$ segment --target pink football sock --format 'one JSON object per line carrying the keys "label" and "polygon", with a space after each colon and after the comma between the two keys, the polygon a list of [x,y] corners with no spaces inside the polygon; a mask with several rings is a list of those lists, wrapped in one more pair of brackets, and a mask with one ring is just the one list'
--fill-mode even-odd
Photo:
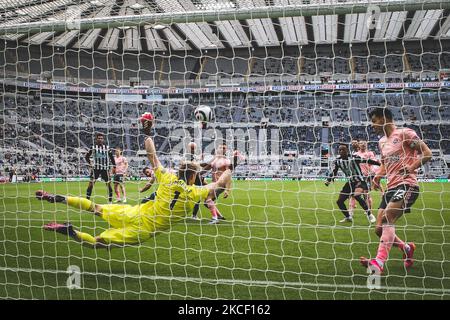
{"label": "pink football sock", "polygon": [[376,258],[379,263],[383,264],[387,261],[388,257],[396,236],[395,233],[395,226],[393,225],[383,225],[383,229],[381,238],[380,239],[380,243],[378,249],[377,256]]}
{"label": "pink football sock", "polygon": [[209,210],[210,211],[213,218],[213,219],[217,219],[218,215],[218,211],[217,209],[214,201],[210,199],[209,199],[204,203],[206,203]]}

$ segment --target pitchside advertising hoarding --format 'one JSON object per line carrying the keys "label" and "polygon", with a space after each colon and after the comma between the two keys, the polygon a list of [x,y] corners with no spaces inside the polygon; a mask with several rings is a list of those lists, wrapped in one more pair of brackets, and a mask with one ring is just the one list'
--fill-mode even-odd
{"label": "pitchside advertising hoarding", "polygon": [[136,101],[140,102],[144,101],[149,102],[159,102],[164,100],[162,95],[148,94],[144,95],[140,94],[123,94],[109,93],[105,95],[105,101],[109,101],[128,102],[136,102]]}
{"label": "pitchside advertising hoarding", "polygon": [[[413,89],[428,88],[450,88],[450,81],[446,81],[395,83],[370,83],[348,84],[327,84],[305,85],[271,86],[236,87],[228,88],[215,87],[187,88],[154,88],[144,89],[122,88],[107,88],[87,87],[73,86],[61,84],[54,84],[0,79],[0,82],[30,88],[48,90],[79,92],[102,93],[108,95],[114,94],[121,98],[117,101],[125,101],[148,100],[147,96],[156,97],[160,95],[200,93],[240,92],[265,92],[269,91],[276,92],[328,91],[337,91],[335,90],[348,91],[353,90],[402,89],[409,88]],[[124,95],[131,100],[123,100]]]}

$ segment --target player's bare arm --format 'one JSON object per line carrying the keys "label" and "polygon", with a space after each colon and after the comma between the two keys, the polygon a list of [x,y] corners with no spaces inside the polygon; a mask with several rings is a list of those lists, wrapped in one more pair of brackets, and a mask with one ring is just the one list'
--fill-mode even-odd
{"label": "player's bare arm", "polygon": [[207,171],[211,170],[212,166],[211,167],[211,163],[201,163],[200,165],[203,171]]}
{"label": "player's bare arm", "polygon": [[328,176],[326,183],[325,181],[325,186],[330,186],[328,185],[332,182],[334,182],[334,177],[337,175],[338,171],[338,166],[335,165],[333,170],[329,177]]}
{"label": "player's bare arm", "polygon": [[145,141],[145,147],[147,154],[147,156],[149,160],[152,167],[153,168],[155,169],[162,165],[157,155],[156,150],[153,139],[151,137],[147,137]]}
{"label": "player's bare arm", "polygon": [[364,162],[370,165],[380,166],[381,164],[381,163],[375,160],[371,159],[363,159],[363,163]]}
{"label": "player's bare arm", "polygon": [[[237,166],[238,164],[239,158],[244,158],[237,149],[233,153],[233,159],[231,164],[229,168],[233,171]],[[231,191],[232,185],[232,179],[230,179],[228,183],[225,191],[223,197],[226,198],[228,197]]]}
{"label": "player's bare arm", "polygon": [[139,192],[141,193],[146,191],[150,189],[153,185],[155,181],[155,177],[153,175],[143,188],[141,188]]}
{"label": "player's bare arm", "polygon": [[374,190],[381,190],[380,180],[386,175],[386,170],[383,159],[382,161],[381,159],[381,163],[377,172],[376,173],[376,174],[372,181],[373,183]]}
{"label": "player's bare arm", "polygon": [[244,160],[244,156],[237,150],[236,149],[233,153],[233,157],[231,165],[230,164],[230,169],[233,170],[237,167],[239,160],[239,159]]}
{"label": "player's bare arm", "polygon": [[161,166],[161,162],[160,162],[156,152],[156,150],[153,139],[151,137],[151,130],[154,124],[154,118],[152,114],[150,113],[145,113],[141,116],[140,120],[143,128],[144,134],[148,136],[147,137],[144,143],[148,158],[152,167],[152,168],[156,168],[160,166]]}
{"label": "player's bare arm", "polygon": [[406,175],[410,173],[413,173],[419,168],[431,160],[432,156],[432,152],[431,151],[425,142],[421,140],[420,140],[411,147],[415,150],[419,152],[418,153],[422,155],[422,156],[417,159],[412,165],[408,166],[404,166],[401,170],[401,174],[405,174]]}
{"label": "player's bare arm", "polygon": [[354,160],[356,161],[360,164],[365,164],[379,166],[382,164],[376,160],[374,160],[369,158],[365,159],[367,158],[360,158],[359,160],[357,159]]}
{"label": "player's bare arm", "polygon": [[92,149],[88,151],[85,156],[86,163],[87,163],[90,169],[92,167],[91,160],[92,153]]}

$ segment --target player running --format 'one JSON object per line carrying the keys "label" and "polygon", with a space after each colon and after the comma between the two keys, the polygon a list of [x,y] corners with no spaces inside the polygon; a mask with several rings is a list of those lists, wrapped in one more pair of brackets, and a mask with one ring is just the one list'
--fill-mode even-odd
{"label": "player running", "polygon": [[[106,183],[108,190],[108,202],[111,203],[113,195],[110,177],[110,168],[115,169],[115,163],[113,153],[109,146],[105,145],[105,141],[103,133],[96,133],[96,142],[86,155],[85,158],[91,170],[90,179],[86,193],[86,198],[90,199],[94,185],[96,181],[99,177]],[[93,162],[91,162],[91,157],[93,157]]]}
{"label": "player running", "polygon": [[[44,226],[45,230],[57,232],[68,236],[84,245],[94,248],[109,248],[115,245],[139,244],[149,239],[158,233],[168,229],[175,223],[179,221],[192,211],[194,204],[200,201],[213,200],[225,191],[231,179],[231,169],[226,169],[217,181],[203,187],[193,186],[194,182],[200,169],[197,163],[188,162],[181,164],[177,175],[170,172],[163,167],[156,153],[156,149],[152,138],[148,136],[145,142],[145,148],[147,152],[147,156],[154,171],[155,177],[159,184],[155,201],[150,201],[146,203],[133,206],[122,204],[98,205],[87,199],[83,198],[49,194],[41,190],[36,192],[37,199],[55,203],[63,203],[70,206],[86,210],[106,220],[112,227],[96,237],[76,230],[71,223],[51,223]],[[153,120],[153,115],[146,113],[141,118],[145,134],[150,135]]]}
{"label": "player running", "polygon": [[[114,188],[116,196],[117,202],[121,202],[125,203],[127,202],[126,195],[126,191],[124,182],[124,178],[127,172],[128,168],[128,160],[124,157],[120,148],[115,149],[115,155],[114,159],[115,163],[115,172],[113,180],[114,180]],[[121,200],[121,191],[123,196],[123,200]]]}
{"label": "player running", "polygon": [[328,186],[333,181],[337,174],[340,168],[349,179],[341,190],[337,203],[345,218],[339,222],[353,222],[353,217],[347,209],[345,202],[350,196],[354,197],[365,211],[370,222],[371,223],[375,223],[376,219],[369,208],[366,200],[366,196],[368,192],[368,187],[360,166],[362,163],[366,163],[374,165],[380,165],[379,162],[368,159],[364,159],[358,156],[349,156],[349,151],[347,145],[341,144],[339,147],[339,157],[333,162],[333,169],[324,185]]}
{"label": "player running", "polygon": [[416,171],[433,157],[428,146],[418,136],[414,130],[407,128],[397,128],[393,121],[392,112],[386,108],[378,107],[370,113],[373,128],[376,133],[384,136],[378,141],[382,159],[380,168],[373,180],[375,189],[380,189],[380,179],[385,175],[387,179],[387,190],[383,196],[379,207],[376,228],[376,233],[381,239],[375,259],[360,257],[360,263],[374,272],[382,273],[392,246],[396,246],[402,251],[405,268],[410,268],[413,264],[413,258],[415,247],[414,242],[406,243],[395,234],[395,222],[405,213],[409,213],[419,194],[419,188],[416,175]]}

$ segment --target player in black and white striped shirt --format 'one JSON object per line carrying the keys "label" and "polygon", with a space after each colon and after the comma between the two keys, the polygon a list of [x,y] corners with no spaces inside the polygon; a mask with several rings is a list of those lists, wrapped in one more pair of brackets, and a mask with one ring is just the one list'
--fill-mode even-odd
{"label": "player in black and white striped shirt", "polygon": [[101,133],[96,133],[96,142],[86,155],[86,160],[91,169],[89,186],[88,184],[86,199],[90,199],[94,185],[96,181],[99,177],[106,182],[108,189],[108,197],[110,204],[112,201],[112,195],[113,195],[111,183],[111,179],[110,168],[114,171],[115,167],[115,162],[113,152],[104,142],[104,135]]}
{"label": "player in black and white striped shirt", "polygon": [[333,163],[333,169],[328,178],[325,184],[327,186],[333,181],[337,174],[339,169],[342,171],[349,180],[345,184],[340,193],[337,203],[338,206],[345,216],[345,218],[339,222],[351,222],[353,219],[346,206],[345,202],[350,196],[354,197],[365,211],[370,222],[372,223],[376,222],[376,218],[371,212],[367,203],[367,196],[369,189],[364,175],[359,164],[364,163],[375,165],[380,165],[379,162],[369,159],[364,159],[355,155],[349,156],[349,150],[346,144],[341,144],[339,147],[339,156]]}

